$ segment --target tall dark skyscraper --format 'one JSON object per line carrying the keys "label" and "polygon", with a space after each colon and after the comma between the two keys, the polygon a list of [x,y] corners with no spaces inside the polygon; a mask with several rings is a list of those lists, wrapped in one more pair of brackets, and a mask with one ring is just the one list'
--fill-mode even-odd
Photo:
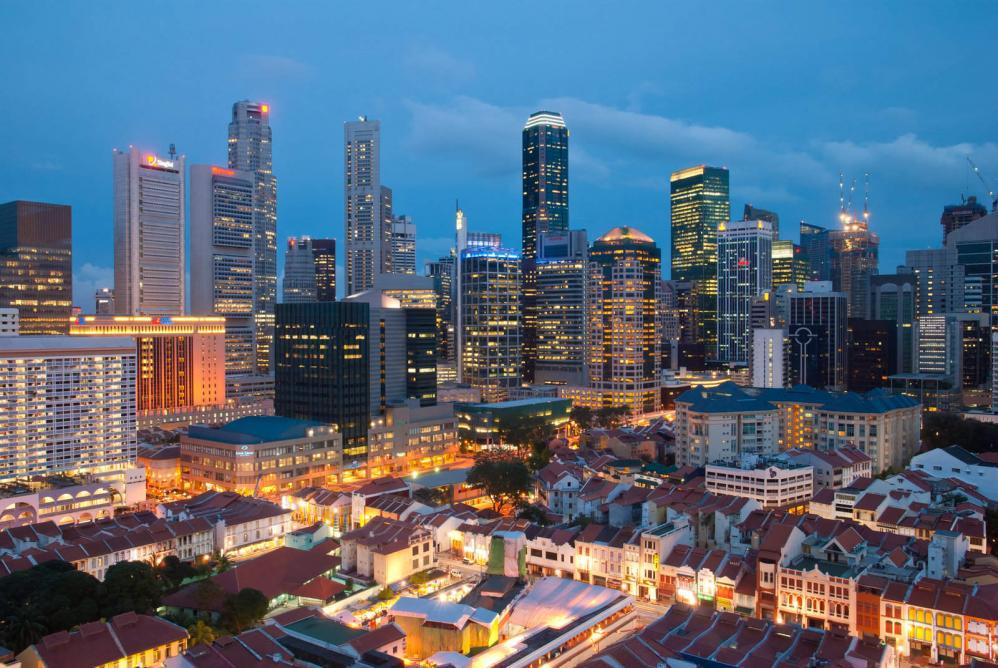
{"label": "tall dark skyscraper", "polygon": [[321,302],[327,302],[336,301],[336,244],[335,239],[312,239],[312,247],[315,271],[316,293],[316,301]]}
{"label": "tall dark skyscraper", "polygon": [[543,231],[565,233],[569,226],[569,175],[568,150],[569,132],[559,112],[539,111],[530,115],[522,131],[522,234],[524,259],[534,259],[537,253],[537,233]]}
{"label": "tall dark skyscraper", "polygon": [[743,214],[743,220],[760,220],[769,222],[773,232],[773,237],[774,241],[779,240],[779,229],[780,219],[778,213],[754,206],[748,203],[744,205]]}
{"label": "tall dark skyscraper", "polygon": [[537,294],[535,262],[538,254],[538,238],[541,233],[566,234],[569,226],[569,175],[568,152],[569,132],[559,112],[539,111],[530,115],[522,131],[522,332],[522,377],[525,383],[534,383],[537,354]]}
{"label": "tall dark skyscraper", "polygon": [[809,264],[809,280],[818,281],[826,281],[831,280],[831,253],[829,239],[829,229],[801,221],[800,226],[800,245]]}
{"label": "tall dark skyscraper", "polygon": [[256,357],[257,373],[272,374],[274,329],[275,323],[274,309],[277,293],[277,180],[272,169],[272,132],[269,124],[270,106],[266,104],[244,100],[233,104],[232,117],[228,130],[228,169],[253,173],[255,189],[253,204],[253,252],[254,316],[256,331]]}
{"label": "tall dark skyscraper", "polygon": [[367,431],[371,420],[370,389],[370,305],[358,302],[328,302],[316,303],[278,304],[276,310],[275,413],[281,416],[336,424],[343,437],[343,465],[366,464],[367,448]]}
{"label": "tall dark skyscraper", "polygon": [[843,390],[847,380],[847,299],[844,293],[824,290],[827,283],[818,291],[793,293],[789,297],[789,311],[787,321],[788,335],[790,340],[791,384],[804,384],[823,389]]}
{"label": "tall dark skyscraper", "polygon": [[19,309],[21,335],[56,334],[68,334],[72,303],[72,265],[71,210],[70,206],[24,201],[14,201],[0,205],[0,307]]}
{"label": "tall dark skyscraper", "polygon": [[700,165],[671,173],[670,181],[671,223],[671,276],[674,281],[693,281],[698,283],[695,316],[700,337],[711,355],[717,348],[717,232],[719,225],[730,221],[729,173],[727,169]]}
{"label": "tall dark skyscraper", "polygon": [[898,373],[897,363],[898,359],[897,345],[898,343],[897,324],[894,320],[872,320],[849,318],[848,323],[848,367],[847,390],[854,392],[866,392],[876,388],[889,386],[888,377]]}

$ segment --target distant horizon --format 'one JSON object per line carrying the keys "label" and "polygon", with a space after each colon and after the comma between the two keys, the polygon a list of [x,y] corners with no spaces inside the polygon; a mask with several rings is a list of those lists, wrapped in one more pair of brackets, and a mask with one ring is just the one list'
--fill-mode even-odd
{"label": "distant horizon", "polygon": [[669,174],[699,163],[730,169],[732,219],[739,219],[745,203],[779,213],[781,237],[797,241],[797,221],[835,227],[839,208],[839,172],[857,183],[853,208],[862,209],[864,173],[870,173],[870,226],[881,238],[880,272],[893,273],[907,249],[940,247],[942,208],[972,194],[989,210],[985,187],[970,169],[970,156],[992,189],[998,187],[998,153],[993,116],[998,100],[975,36],[998,18],[996,5],[969,5],[974,20],[946,5],[848,4],[831,6],[721,3],[707,7],[629,5],[624,11],[553,1],[543,7],[517,2],[496,6],[380,4],[360,6],[307,3],[285,6],[185,3],[160,6],[56,4],[45,8],[19,4],[0,5],[0,19],[13,28],[1,47],[8,157],[0,167],[0,202],[22,199],[71,205],[74,213],[74,303],[91,313],[95,288],[113,286],[111,149],[132,145],[164,155],[172,142],[191,164],[226,164],[227,127],[233,102],[246,98],[270,103],[278,193],[278,262],[290,236],[337,239],[339,268],[343,266],[342,123],[363,114],[382,121],[382,182],[394,190],[395,213],[411,215],[417,230],[417,272],[452,246],[454,201],[459,198],[472,230],[500,232],[507,247],[520,248],[520,132],[531,112],[558,111],[570,130],[570,226],[596,238],[615,226],[632,226],[653,238],[663,251],[663,278],[669,275]]}

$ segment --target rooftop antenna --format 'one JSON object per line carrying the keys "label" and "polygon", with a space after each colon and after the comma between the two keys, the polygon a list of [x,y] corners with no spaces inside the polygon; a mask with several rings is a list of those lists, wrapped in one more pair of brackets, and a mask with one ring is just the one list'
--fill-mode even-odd
{"label": "rooftop antenna", "polygon": [[169,155],[171,160],[174,160],[176,156],[176,149],[175,144],[171,143],[169,146]]}
{"label": "rooftop antenna", "polygon": [[840,170],[839,177],[840,201],[840,217],[845,214],[845,207],[844,184],[844,175]]}

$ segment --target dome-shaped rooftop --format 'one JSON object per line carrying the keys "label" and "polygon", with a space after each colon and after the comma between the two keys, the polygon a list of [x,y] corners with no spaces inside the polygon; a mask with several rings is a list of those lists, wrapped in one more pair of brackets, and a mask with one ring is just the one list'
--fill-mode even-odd
{"label": "dome-shaped rooftop", "polygon": [[627,241],[654,244],[654,240],[642,232],[633,227],[621,226],[612,229],[597,240],[599,242],[610,242],[608,243]]}

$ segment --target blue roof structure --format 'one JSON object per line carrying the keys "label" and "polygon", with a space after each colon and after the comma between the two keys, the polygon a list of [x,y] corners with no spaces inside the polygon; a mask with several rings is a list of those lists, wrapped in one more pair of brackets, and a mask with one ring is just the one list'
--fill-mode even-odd
{"label": "blue roof structure", "polygon": [[309,429],[326,426],[324,423],[276,416],[250,416],[241,418],[217,428],[208,427],[203,425],[191,425],[188,434],[192,438],[235,444],[255,444],[288,440],[307,437]]}
{"label": "blue roof structure", "polygon": [[825,391],[802,385],[798,385],[791,388],[742,388],[730,380],[712,388],[694,388],[679,395],[675,402],[689,404],[692,411],[702,413],[726,413],[763,411],[776,409],[775,403],[791,402],[815,404],[824,410],[851,413],[883,414],[897,409],[912,408],[920,405],[918,401],[910,397],[892,393],[878,388],[863,394],[848,392],[842,393]]}

